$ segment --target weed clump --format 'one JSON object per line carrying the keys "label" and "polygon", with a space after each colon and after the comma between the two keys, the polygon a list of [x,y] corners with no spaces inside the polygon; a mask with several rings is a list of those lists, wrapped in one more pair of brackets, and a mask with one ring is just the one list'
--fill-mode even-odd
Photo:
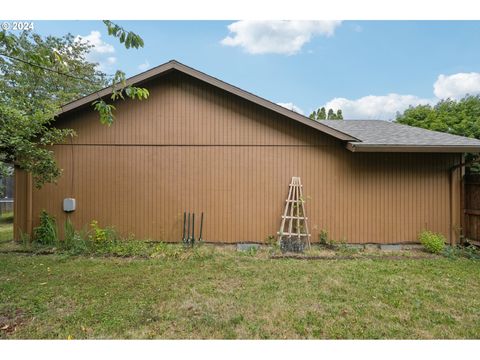
{"label": "weed clump", "polygon": [[418,239],[425,249],[427,251],[431,253],[438,254],[444,250],[446,241],[445,237],[441,234],[435,233],[431,231],[423,231],[419,234]]}

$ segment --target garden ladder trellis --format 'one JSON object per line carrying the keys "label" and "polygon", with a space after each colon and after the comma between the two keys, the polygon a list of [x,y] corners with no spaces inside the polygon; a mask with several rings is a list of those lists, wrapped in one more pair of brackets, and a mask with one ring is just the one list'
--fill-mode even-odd
{"label": "garden ladder trellis", "polygon": [[305,209],[302,185],[299,177],[292,177],[291,182],[289,185],[289,191],[281,223],[280,229],[278,233],[278,242],[283,251],[303,251],[304,248],[310,248],[310,237]]}

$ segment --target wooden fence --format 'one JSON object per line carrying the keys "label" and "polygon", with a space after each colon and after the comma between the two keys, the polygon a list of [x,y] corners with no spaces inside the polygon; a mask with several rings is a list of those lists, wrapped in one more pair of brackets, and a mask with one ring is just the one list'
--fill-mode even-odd
{"label": "wooden fence", "polygon": [[464,177],[464,184],[465,198],[464,221],[465,229],[464,234],[467,239],[475,241],[480,241],[480,174],[469,174]]}
{"label": "wooden fence", "polygon": [[8,212],[12,212],[13,210],[13,199],[0,199],[0,215],[3,213]]}

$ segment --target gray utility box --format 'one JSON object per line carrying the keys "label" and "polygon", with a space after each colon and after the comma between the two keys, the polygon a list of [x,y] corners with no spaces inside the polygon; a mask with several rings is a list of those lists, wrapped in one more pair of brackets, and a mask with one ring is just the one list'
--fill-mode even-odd
{"label": "gray utility box", "polygon": [[76,210],[76,199],[72,198],[65,198],[63,201],[63,210],[66,212],[72,212]]}

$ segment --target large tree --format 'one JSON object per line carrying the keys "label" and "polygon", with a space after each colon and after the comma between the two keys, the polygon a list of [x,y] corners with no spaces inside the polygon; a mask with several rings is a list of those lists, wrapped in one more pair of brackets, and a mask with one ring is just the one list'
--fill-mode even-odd
{"label": "large tree", "polygon": [[[419,105],[415,107],[410,107],[402,113],[397,114],[395,121],[399,123],[452,134],[457,135],[480,139],[480,95],[468,95],[458,101],[450,99],[442,100],[433,106],[429,105]],[[475,159],[473,154],[467,154],[467,161]],[[480,169],[478,165],[472,167],[472,170],[477,172]]]}
{"label": "large tree", "polygon": [[449,99],[440,101],[435,106],[427,105],[419,105],[415,107],[410,107],[402,113],[397,115],[395,121],[399,123],[447,133],[480,139],[480,95],[469,95],[457,101]]}
{"label": "large tree", "polygon": [[[35,184],[39,187],[45,183],[54,181],[61,174],[49,145],[63,142],[70,136],[75,136],[74,130],[68,129],[56,129],[55,124],[55,117],[59,112],[61,105],[112,84],[114,88],[110,101],[102,99],[96,101],[92,104],[98,112],[101,123],[109,125],[114,121],[114,101],[120,98],[144,99],[148,97],[148,90],[125,85],[125,73],[118,71],[110,78],[98,70],[97,64],[88,62],[86,58],[92,47],[70,34],[60,37],[48,36],[44,38],[39,35],[27,32],[17,35],[3,31],[0,35],[0,174],[7,170],[6,164],[13,164],[32,173]],[[118,38],[127,48],[143,46],[143,41],[135,34],[127,31],[112,22],[104,21],[110,34]]]}

